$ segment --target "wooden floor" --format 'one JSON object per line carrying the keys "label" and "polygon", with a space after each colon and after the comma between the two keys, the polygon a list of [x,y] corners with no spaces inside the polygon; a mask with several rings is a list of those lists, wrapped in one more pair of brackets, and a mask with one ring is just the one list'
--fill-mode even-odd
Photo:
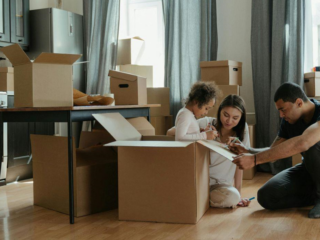
{"label": "wooden floor", "polygon": [[[256,239],[288,239],[292,240],[297,239],[320,239],[320,220],[307,219],[307,214],[310,208],[282,210],[273,212],[264,210],[255,199],[248,208],[228,209],[216,209],[210,208],[198,223],[195,225],[152,223],[142,222],[126,222],[117,220],[117,210],[101,213],[79,218],[76,218],[76,223],[70,226],[68,216],[63,214],[59,213],[39,207],[33,205],[33,181],[24,181],[26,182],[0,187],[0,239],[20,240],[25,239],[88,239],[92,240],[101,239],[156,240],[165,239],[170,240],[177,239],[182,240],[211,239],[243,239],[247,240]],[[251,197],[256,196],[258,188],[269,179],[272,175],[259,173],[253,180],[244,181],[243,192],[243,196]]]}

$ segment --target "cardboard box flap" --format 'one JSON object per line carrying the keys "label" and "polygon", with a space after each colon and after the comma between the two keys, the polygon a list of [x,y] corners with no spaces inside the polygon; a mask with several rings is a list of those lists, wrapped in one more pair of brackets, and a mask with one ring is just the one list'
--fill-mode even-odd
{"label": "cardboard box flap", "polygon": [[138,78],[138,76],[123,72],[111,70],[109,70],[109,74],[108,76],[124,80],[131,81],[136,81]]}
{"label": "cardboard box flap", "polygon": [[189,146],[189,145],[194,143],[195,142],[183,141],[184,142],[180,141],[114,141],[116,142],[109,143],[104,145],[104,146],[123,147],[149,147],[166,148],[170,148],[174,147],[175,148],[179,147],[181,148]]}
{"label": "cardboard box flap", "polygon": [[47,53],[41,53],[34,61],[34,63],[39,63],[58,64],[62,64],[71,65],[79,59],[82,55],[80,54],[65,54]]}
{"label": "cardboard box flap", "polygon": [[92,114],[93,117],[106,129],[115,140],[120,141],[140,141],[141,139],[141,135],[124,117],[119,113],[106,113],[104,114]]}
{"label": "cardboard box flap", "polygon": [[222,147],[225,145],[216,141],[210,140],[200,140],[196,142],[202,145],[215,152],[216,152],[232,161],[233,161],[233,157],[237,155],[228,150]]}
{"label": "cardboard box flap", "polygon": [[131,118],[126,120],[142,135],[155,135],[155,129],[151,123],[144,117],[139,117],[135,118]]}
{"label": "cardboard box flap", "polygon": [[200,62],[200,66],[201,68],[206,67],[224,67],[229,66],[238,67],[242,67],[242,62],[240,62],[229,60],[223,60],[221,61],[204,61]]}
{"label": "cardboard box flap", "polygon": [[8,72],[9,73],[13,73],[13,68],[11,67],[0,67],[0,72],[4,73]]}
{"label": "cardboard box flap", "polygon": [[17,66],[29,63],[31,62],[29,58],[26,54],[22,49],[19,44],[15,44],[5,47],[4,46],[1,50],[6,56],[9,59],[13,66]]}

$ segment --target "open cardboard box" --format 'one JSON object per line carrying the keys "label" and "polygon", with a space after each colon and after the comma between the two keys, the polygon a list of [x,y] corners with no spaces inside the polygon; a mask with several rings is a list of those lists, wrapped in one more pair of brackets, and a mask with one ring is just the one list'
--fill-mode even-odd
{"label": "open cardboard box", "polygon": [[119,220],[126,220],[177,223],[197,223],[209,207],[209,152],[212,147],[207,141],[188,142],[174,141],[163,141],[167,139],[174,139],[171,137],[155,136],[147,137],[142,135],[125,119],[118,113],[109,113],[105,114],[93,114],[95,118],[117,141],[104,145],[107,147],[118,147],[118,164],[119,206]]}
{"label": "open cardboard box", "polygon": [[[75,215],[77,217],[117,208],[118,204],[118,189],[117,154],[114,149],[102,147],[102,144],[110,142],[109,136],[104,132],[82,132],[80,140],[80,145],[78,150],[73,144],[74,186],[74,193]],[[34,204],[43,207],[69,215],[69,196],[68,163],[68,150],[67,137],[62,137],[42,135],[31,135],[31,142],[33,159],[34,197]]]}

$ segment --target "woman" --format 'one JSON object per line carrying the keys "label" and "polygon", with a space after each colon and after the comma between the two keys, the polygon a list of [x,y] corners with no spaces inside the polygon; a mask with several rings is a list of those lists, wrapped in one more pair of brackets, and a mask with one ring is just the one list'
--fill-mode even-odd
{"label": "woman", "polygon": [[[241,194],[242,178],[243,172],[234,164],[223,156],[213,151],[210,151],[210,164],[209,168],[210,180],[210,206],[223,208],[224,207],[247,206],[251,203],[247,198],[241,199]],[[242,142],[245,146],[250,147],[250,142],[249,137],[248,126],[246,122],[246,114],[245,105],[243,99],[236,95],[229,95],[221,103],[218,110],[217,118],[205,117],[197,120],[201,131],[206,131],[212,128],[218,132],[217,136],[215,140],[225,143],[230,142],[230,139],[239,139],[236,141]],[[174,128],[169,129],[167,135],[175,135],[175,126]]]}

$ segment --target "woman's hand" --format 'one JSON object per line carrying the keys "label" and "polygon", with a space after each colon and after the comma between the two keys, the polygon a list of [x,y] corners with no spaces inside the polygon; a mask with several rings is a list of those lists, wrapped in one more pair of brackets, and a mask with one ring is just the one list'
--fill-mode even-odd
{"label": "woman's hand", "polygon": [[238,202],[237,206],[242,207],[246,207],[250,205],[251,201],[247,198],[242,198],[244,199],[241,199],[239,203]]}
{"label": "woman's hand", "polygon": [[237,138],[233,137],[229,137],[229,139],[226,144],[227,144],[230,150],[235,153],[239,155],[240,154],[245,153],[249,153],[249,149]]}

